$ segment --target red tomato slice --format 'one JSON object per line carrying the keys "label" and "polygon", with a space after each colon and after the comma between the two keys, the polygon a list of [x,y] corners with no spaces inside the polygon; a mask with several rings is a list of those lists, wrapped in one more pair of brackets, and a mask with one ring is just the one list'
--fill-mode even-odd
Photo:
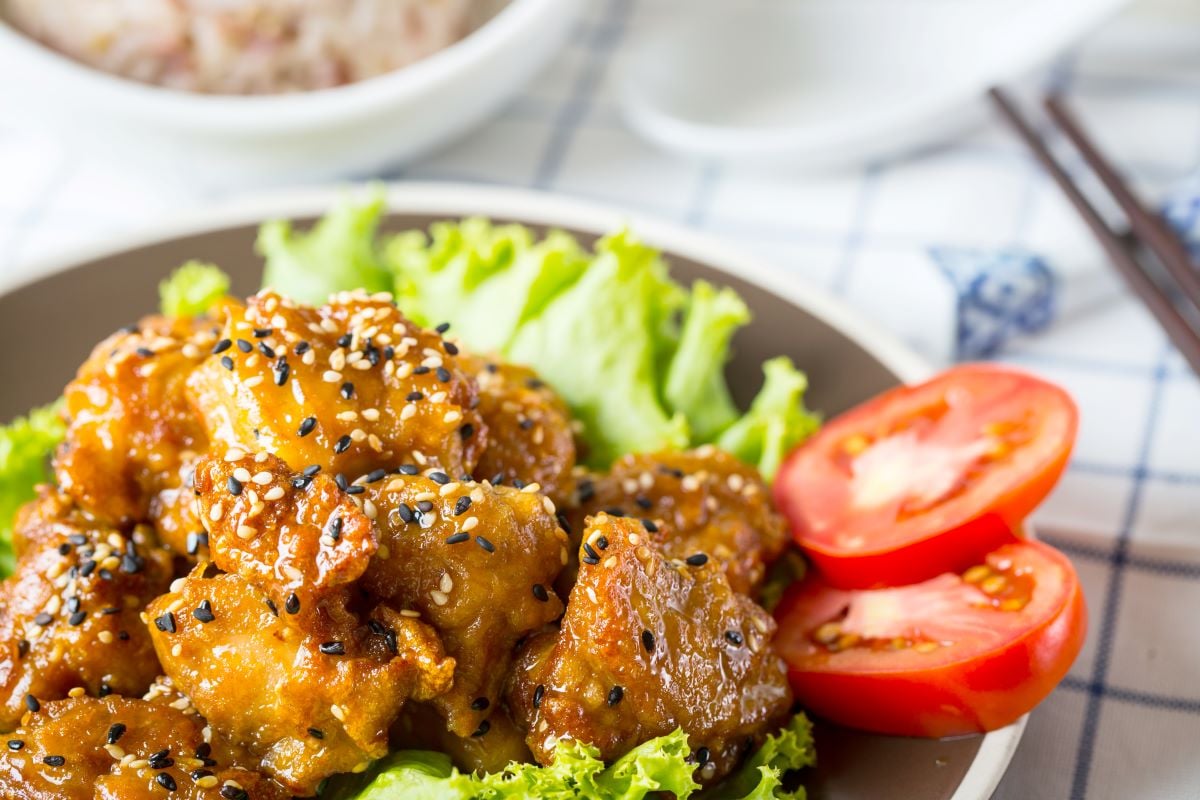
{"label": "red tomato slice", "polygon": [[907,584],[965,568],[1005,542],[1056,483],[1065,466],[1078,428],[1076,406],[1063,390],[1031,376],[1007,369],[982,365],[967,365],[948,370],[924,384],[893,389],[835,418],[787,458],[773,487],[777,505],[788,518],[797,541],[834,586],[853,588]]}
{"label": "red tomato slice", "polygon": [[1038,542],[1019,542],[1001,547],[962,575],[945,574],[918,584],[897,588],[849,591],[832,588],[818,573],[791,587],[775,612],[780,626],[775,643],[789,667],[789,677],[798,700],[814,713],[842,725],[885,734],[939,737],[994,730],[1012,723],[1046,697],[1067,672],[1082,647],[1086,631],[1086,607],[1078,579],[1070,562],[1059,551]]}

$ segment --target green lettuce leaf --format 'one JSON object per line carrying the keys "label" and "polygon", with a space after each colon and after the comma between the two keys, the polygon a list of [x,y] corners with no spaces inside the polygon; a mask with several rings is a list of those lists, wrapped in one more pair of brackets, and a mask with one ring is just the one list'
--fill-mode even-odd
{"label": "green lettuce leaf", "polygon": [[162,313],[171,316],[199,317],[205,314],[215,303],[228,294],[230,287],[229,277],[213,264],[197,261],[190,261],[177,269],[159,285],[160,307]]}
{"label": "green lettuce leaf", "polygon": [[48,464],[50,455],[65,436],[65,426],[60,414],[61,402],[32,410],[26,417],[19,418],[0,428],[0,576],[11,574],[14,564],[14,554],[12,548],[12,523],[18,508],[35,496],[34,486],[52,479]]}
{"label": "green lettuce leaf", "polygon": [[384,249],[386,261],[395,274],[395,293],[399,306],[420,325],[431,326],[450,320],[457,336],[481,353],[503,352],[519,325],[535,318],[556,295],[579,278],[589,263],[588,255],[569,234],[553,231],[537,242],[529,229],[519,225],[493,225],[490,221],[475,218],[456,223],[434,223],[428,237],[421,231],[408,231],[389,240]]}
{"label": "green lettuce leaf", "polygon": [[750,312],[738,294],[728,287],[720,289],[705,281],[697,281],[692,287],[678,347],[673,355],[666,373],[663,394],[667,405],[688,420],[693,438],[701,442],[710,441],[738,419],[739,414],[730,394],[723,371],[729,356],[730,342],[735,332],[750,321]]}
{"label": "green lettuce leaf", "polygon": [[805,790],[799,786],[790,790],[784,787],[788,772],[812,766],[817,762],[811,723],[803,714],[796,714],[785,728],[767,737],[757,751],[746,760],[740,769],[711,791],[703,793],[706,800],[805,800]]}
{"label": "green lettuce leaf", "polygon": [[718,447],[731,453],[743,461],[755,465],[768,482],[773,478],[783,459],[792,448],[819,428],[820,418],[808,411],[803,404],[803,396],[807,386],[807,377],[797,370],[787,357],[779,356],[764,363],[764,384],[745,415],[717,437],[715,442]]}
{"label": "green lettuce leaf", "polygon": [[384,198],[380,193],[370,202],[361,205],[348,201],[339,203],[307,232],[297,232],[288,221],[279,220],[268,222],[261,226],[255,247],[265,260],[263,286],[277,290],[301,302],[317,305],[325,303],[335,292],[362,288],[369,292],[392,291],[393,278],[383,262],[374,237],[384,208]]}
{"label": "green lettuce leaf", "polygon": [[685,448],[690,442],[686,418],[665,408],[659,395],[659,364],[677,341],[667,328],[686,300],[683,290],[668,278],[666,266],[657,252],[622,231],[598,241],[594,259],[580,278],[550,301],[535,319],[519,327],[505,353],[512,361],[529,365],[559,391],[580,423],[589,446],[588,461],[595,466],[605,466],[624,453]]}
{"label": "green lettuce leaf", "polygon": [[321,793],[322,800],[444,800],[471,800],[479,795],[479,782],[474,776],[461,773],[452,766],[449,756],[440,752],[424,751],[398,751],[375,763],[365,775],[343,775],[332,778]]}

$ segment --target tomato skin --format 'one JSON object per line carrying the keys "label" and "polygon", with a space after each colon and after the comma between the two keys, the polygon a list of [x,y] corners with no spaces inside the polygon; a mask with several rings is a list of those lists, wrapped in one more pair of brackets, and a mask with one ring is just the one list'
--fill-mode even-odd
{"label": "tomato skin", "polygon": [[[1018,371],[987,365],[964,365],[947,370],[924,384],[897,387],[837,417],[787,457],[773,486],[776,505],[790,522],[795,540],[834,586],[851,589],[907,585],[947,572],[959,572],[1013,538],[1026,517],[1054,487],[1066,466],[1077,431],[1077,409],[1062,389]],[[903,415],[916,413],[954,391],[970,395],[977,408],[962,413],[967,420],[975,419],[978,428],[993,420],[986,415],[1025,411],[1039,423],[1031,445],[1018,450],[1019,463],[1000,463],[987,466],[986,487],[972,482],[958,495],[904,520],[853,507],[849,476],[835,464],[841,442],[858,433],[878,434]],[[838,540],[855,534],[864,544],[849,548]],[[957,444],[968,442],[960,419]]]}
{"label": "tomato skin", "polygon": [[815,714],[847,727],[885,734],[937,738],[995,730],[1013,723],[1043,700],[1065,676],[1082,647],[1086,635],[1087,615],[1082,589],[1068,560],[1050,547],[1029,541],[1018,546],[1035,548],[1067,568],[1070,578],[1053,610],[998,647],[982,652],[964,652],[962,657],[947,661],[932,659],[927,667],[911,661],[899,666],[887,651],[874,654],[848,665],[836,656],[814,657],[796,646],[818,621],[802,619],[822,593],[837,592],[817,574],[790,588],[775,613],[781,628],[776,643],[788,664],[790,681],[799,703]]}

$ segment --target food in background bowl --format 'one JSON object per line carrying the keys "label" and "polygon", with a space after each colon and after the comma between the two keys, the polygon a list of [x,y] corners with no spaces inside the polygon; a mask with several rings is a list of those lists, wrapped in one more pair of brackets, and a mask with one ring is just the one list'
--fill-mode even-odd
{"label": "food in background bowl", "polygon": [[17,28],[63,54],[92,67],[138,81],[191,91],[222,94],[264,94],[322,89],[354,82],[396,70],[453,44],[469,32],[488,4],[479,0],[255,0],[233,3],[222,0],[0,0],[3,15]]}

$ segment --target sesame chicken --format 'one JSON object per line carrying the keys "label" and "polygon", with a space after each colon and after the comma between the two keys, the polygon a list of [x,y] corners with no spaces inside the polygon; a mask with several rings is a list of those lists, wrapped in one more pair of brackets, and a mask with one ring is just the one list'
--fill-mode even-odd
{"label": "sesame chicken", "polygon": [[446,718],[450,730],[460,737],[471,736],[487,717],[486,709],[496,705],[517,640],[558,618],[563,608],[557,596],[544,588],[551,585],[566,556],[566,536],[556,523],[552,503],[531,485],[524,490],[451,480],[444,472],[431,471],[426,474],[400,474],[369,486],[367,496],[378,510],[380,548],[363,578],[363,587],[375,597],[418,613],[440,632],[448,653],[457,660],[452,691],[432,701]]}
{"label": "sesame chicken", "polygon": [[776,626],[770,615],[745,596],[732,590],[720,565],[709,559],[678,560],[664,555],[639,521],[600,514],[592,518],[583,533],[580,573],[569,598],[560,631],[545,632],[529,640],[519,653],[507,699],[517,724],[527,730],[527,743],[539,763],[551,763],[557,740],[568,738],[593,744],[607,761],[619,757],[636,745],[681,727],[698,753],[696,779],[709,783],[728,773],[746,752],[746,747],[774,728],[790,712],[791,696],[784,664],[769,645]]}

